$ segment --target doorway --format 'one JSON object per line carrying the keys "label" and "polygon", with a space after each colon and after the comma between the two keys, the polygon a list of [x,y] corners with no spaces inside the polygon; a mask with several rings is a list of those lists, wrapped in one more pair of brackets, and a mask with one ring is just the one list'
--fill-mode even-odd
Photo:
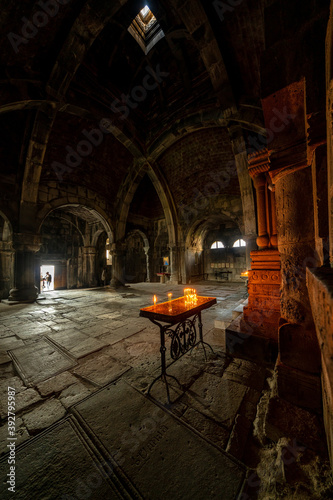
{"label": "doorway", "polygon": [[[45,292],[46,291],[53,291],[54,289],[54,276],[55,266],[49,265],[42,265],[40,268],[40,273],[41,279],[40,290]],[[47,286],[47,282],[42,279],[45,278],[47,272],[49,273],[51,277],[51,281],[49,285],[50,286]]]}

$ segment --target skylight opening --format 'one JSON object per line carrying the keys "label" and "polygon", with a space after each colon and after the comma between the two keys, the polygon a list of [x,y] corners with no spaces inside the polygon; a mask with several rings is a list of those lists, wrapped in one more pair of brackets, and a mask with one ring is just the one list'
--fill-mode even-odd
{"label": "skylight opening", "polygon": [[144,19],[145,16],[146,18],[146,16],[149,12],[150,10],[147,4],[140,12],[140,13]]}
{"label": "skylight opening", "polygon": [[140,46],[146,55],[154,46],[158,41],[162,39],[165,35],[161,27],[157,21],[154,15],[147,4],[138,14],[133,21],[129,27],[128,30]]}

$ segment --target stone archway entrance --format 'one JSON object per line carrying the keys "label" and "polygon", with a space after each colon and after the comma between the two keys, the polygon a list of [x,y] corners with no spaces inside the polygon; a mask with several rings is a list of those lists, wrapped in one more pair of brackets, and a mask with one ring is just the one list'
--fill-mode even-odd
{"label": "stone archway entrance", "polygon": [[40,231],[42,243],[41,248],[36,257],[40,266],[54,266],[54,289],[90,288],[100,285],[101,271],[106,265],[106,240],[113,237],[110,227],[105,219],[96,211],[82,205],[65,205],[55,209],[46,216],[41,224]]}

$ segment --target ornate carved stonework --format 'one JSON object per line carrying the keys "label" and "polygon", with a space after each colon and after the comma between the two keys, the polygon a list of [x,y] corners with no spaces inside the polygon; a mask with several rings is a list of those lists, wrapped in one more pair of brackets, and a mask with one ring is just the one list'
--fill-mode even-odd
{"label": "ornate carved stonework", "polygon": [[270,153],[267,148],[255,152],[248,155],[249,174],[253,179],[261,173],[268,172],[270,169]]}
{"label": "ornate carved stonework", "polygon": [[244,308],[244,314],[243,321],[252,328],[254,333],[276,341],[278,340],[278,331],[280,316],[280,288],[281,284],[280,257],[278,251],[271,250],[265,251],[251,252],[251,256],[252,262],[248,280],[248,291],[249,293],[248,306]]}

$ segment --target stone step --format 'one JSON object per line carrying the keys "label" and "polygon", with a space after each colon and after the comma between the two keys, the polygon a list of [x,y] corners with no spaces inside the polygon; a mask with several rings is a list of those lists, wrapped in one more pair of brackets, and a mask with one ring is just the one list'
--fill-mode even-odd
{"label": "stone step", "polygon": [[235,319],[242,314],[243,314],[243,310],[244,306],[245,305],[241,304],[238,306],[234,309],[233,308],[232,315],[232,319]]}

